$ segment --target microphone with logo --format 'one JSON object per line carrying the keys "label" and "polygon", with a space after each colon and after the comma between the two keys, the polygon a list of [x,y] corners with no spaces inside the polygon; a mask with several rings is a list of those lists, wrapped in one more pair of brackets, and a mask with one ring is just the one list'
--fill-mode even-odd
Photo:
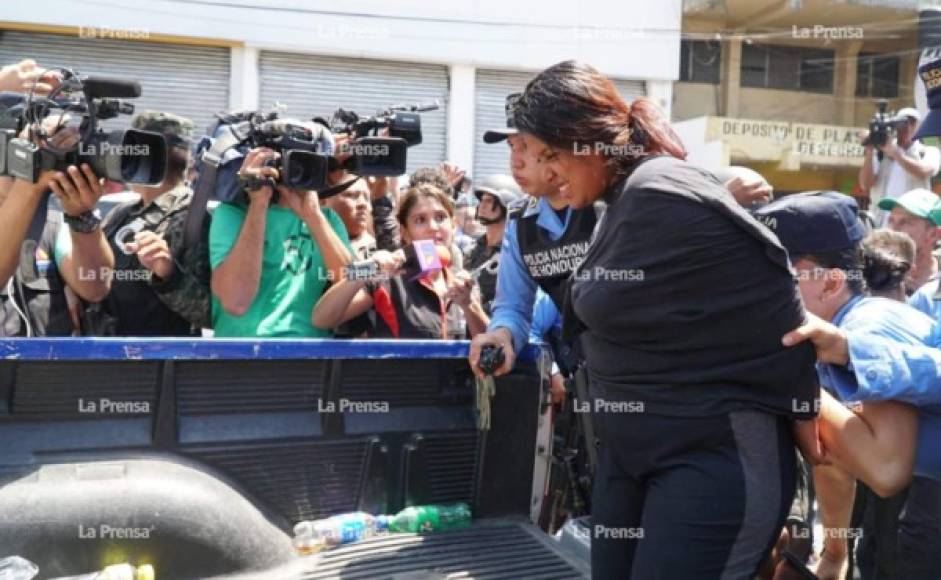
{"label": "microphone with logo", "polygon": [[[447,247],[437,244],[432,240],[419,240],[407,245],[402,249],[405,259],[400,269],[402,277],[408,280],[414,280],[425,276],[433,272],[442,270],[449,267],[451,263],[451,253]],[[351,263],[345,270],[345,279],[350,280],[371,280],[376,279],[380,276],[379,265],[372,259]]]}

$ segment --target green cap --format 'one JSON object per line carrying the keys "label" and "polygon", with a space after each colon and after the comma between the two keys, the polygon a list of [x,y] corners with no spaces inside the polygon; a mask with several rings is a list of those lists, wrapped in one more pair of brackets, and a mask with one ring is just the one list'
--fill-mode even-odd
{"label": "green cap", "polygon": [[160,133],[166,137],[169,146],[188,146],[192,138],[195,127],[193,120],[172,113],[156,111],[145,111],[136,116],[131,126],[135,129]]}
{"label": "green cap", "polygon": [[941,226],[941,198],[936,194],[931,191],[924,189],[914,189],[903,194],[897,198],[885,198],[879,201],[878,208],[889,211],[896,207],[899,207],[918,217],[931,221],[937,226]]}

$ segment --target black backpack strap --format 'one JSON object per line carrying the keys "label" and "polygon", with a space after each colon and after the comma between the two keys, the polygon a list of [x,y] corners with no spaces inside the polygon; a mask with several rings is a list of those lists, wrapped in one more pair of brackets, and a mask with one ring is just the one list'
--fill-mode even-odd
{"label": "black backpack strap", "polygon": [[224,132],[215,139],[210,147],[203,152],[200,161],[200,173],[184,227],[184,247],[190,247],[198,241],[202,233],[204,218],[207,212],[207,204],[214,188],[219,169],[222,164],[224,152],[230,148],[239,145],[247,136],[247,126],[245,122],[236,125],[229,125]]}
{"label": "black backpack strap", "polygon": [[51,193],[47,192],[42,197],[32,217],[25,239],[32,240],[38,244],[42,236],[47,219],[49,200]]}

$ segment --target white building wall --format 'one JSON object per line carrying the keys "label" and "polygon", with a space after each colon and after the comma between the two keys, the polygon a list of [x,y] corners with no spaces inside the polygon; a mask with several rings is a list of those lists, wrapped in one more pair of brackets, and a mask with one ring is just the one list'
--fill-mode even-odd
{"label": "white building wall", "polygon": [[60,27],[133,32],[180,41],[190,38],[233,43],[230,104],[241,109],[258,105],[258,51],[275,50],[325,55],[445,64],[450,67],[451,77],[447,154],[452,161],[471,168],[473,163],[474,71],[479,67],[536,72],[558,61],[575,58],[589,62],[612,77],[647,81],[648,93],[669,112],[673,83],[678,77],[682,0],[628,0],[588,1],[548,0],[477,0],[471,3],[435,3],[423,0],[349,0],[341,4],[325,0],[231,0],[220,2],[153,0],[97,6],[78,0],[32,0],[0,3],[0,23]]}

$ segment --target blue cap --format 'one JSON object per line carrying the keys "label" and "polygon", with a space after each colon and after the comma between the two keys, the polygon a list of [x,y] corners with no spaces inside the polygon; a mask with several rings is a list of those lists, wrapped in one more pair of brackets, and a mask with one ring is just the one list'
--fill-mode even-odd
{"label": "blue cap", "polygon": [[921,65],[918,69],[918,73],[924,84],[928,103],[929,111],[926,117],[919,127],[914,136],[915,139],[934,136],[941,136],[941,57]]}
{"label": "blue cap", "polygon": [[865,227],[858,217],[858,205],[852,197],[836,192],[827,191],[792,194],[776,200],[755,211],[753,215],[776,235],[792,257],[845,250],[854,246],[866,235]]}

